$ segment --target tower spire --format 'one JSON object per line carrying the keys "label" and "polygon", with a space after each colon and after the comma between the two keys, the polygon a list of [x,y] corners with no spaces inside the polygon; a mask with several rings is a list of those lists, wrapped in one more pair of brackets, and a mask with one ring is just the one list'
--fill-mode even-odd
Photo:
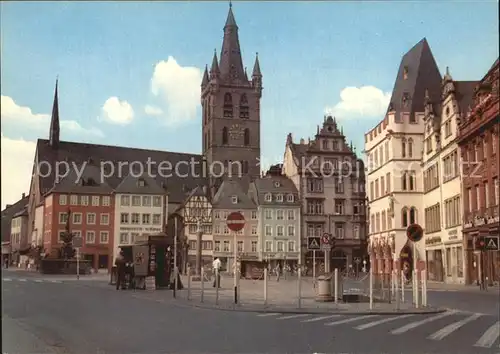
{"label": "tower spire", "polygon": [[208,68],[208,67],[206,64],[202,80],[201,86],[204,87],[209,83]]}
{"label": "tower spire", "polygon": [[258,58],[258,53],[257,51],[253,70],[252,77],[258,77],[258,78],[262,77],[260,66],[259,57]]}
{"label": "tower spire", "polygon": [[210,70],[211,78],[217,77],[220,72],[217,55],[216,53],[216,49],[214,49],[214,53],[211,68]]}
{"label": "tower spire", "polygon": [[59,110],[58,103],[58,78],[57,76],[56,81],[54,97],[52,113],[50,126],[49,137],[49,143],[55,150],[59,146],[60,134]]}
{"label": "tower spire", "polygon": [[238,34],[238,29],[232,9],[232,3],[230,3],[229,9],[224,29],[224,35],[220,61],[220,68],[221,78],[226,81],[229,82],[236,80],[244,81],[244,70]]}

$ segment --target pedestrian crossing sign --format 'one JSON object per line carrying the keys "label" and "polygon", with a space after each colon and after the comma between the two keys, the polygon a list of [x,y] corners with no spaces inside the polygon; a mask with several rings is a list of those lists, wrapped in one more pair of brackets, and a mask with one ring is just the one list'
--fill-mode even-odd
{"label": "pedestrian crossing sign", "polygon": [[485,249],[488,250],[500,250],[499,237],[497,236],[486,236],[485,239]]}
{"label": "pedestrian crossing sign", "polygon": [[320,243],[320,237],[308,237],[308,249],[311,250],[318,250],[321,248]]}

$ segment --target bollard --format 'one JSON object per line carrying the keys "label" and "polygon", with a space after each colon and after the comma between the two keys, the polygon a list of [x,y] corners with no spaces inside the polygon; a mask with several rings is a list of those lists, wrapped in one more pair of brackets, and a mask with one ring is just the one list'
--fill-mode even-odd
{"label": "bollard", "polygon": [[268,298],[268,271],[267,266],[264,270],[264,305],[267,306]]}
{"label": "bollard", "polygon": [[191,271],[189,267],[188,268],[188,284],[187,299],[190,300],[191,300]]}
{"label": "bollard", "polygon": [[298,271],[298,307],[300,310],[301,306],[301,267],[299,264]]}
{"label": "bollard", "polygon": [[422,307],[426,307],[427,305],[427,284],[426,271],[424,270],[423,269],[421,273],[422,285]]}
{"label": "bollard", "polygon": [[204,300],[204,278],[205,276],[204,267],[201,267],[201,280],[200,278],[201,284],[201,298],[200,300],[203,304]]}
{"label": "bollard", "polygon": [[403,304],[405,301],[405,277],[403,271],[401,274],[401,298]]}
{"label": "bollard", "polygon": [[220,285],[219,270],[217,267],[215,270],[215,289],[216,287],[215,294],[215,302],[217,306],[219,303],[219,289]]}
{"label": "bollard", "polygon": [[415,269],[414,271],[414,275],[415,281],[414,279],[415,290],[414,288],[415,298],[414,300],[415,304],[415,308],[419,309],[419,286],[418,273]]}
{"label": "bollard", "polygon": [[391,273],[391,298],[393,298],[395,297],[395,293],[397,278],[395,278],[395,271],[394,269]]}
{"label": "bollard", "polygon": [[177,279],[177,268],[178,267],[174,266],[173,273],[174,277],[173,297],[176,298],[177,292],[177,286],[178,288]]}
{"label": "bollard", "polygon": [[338,301],[338,268],[335,268],[334,273],[334,301],[337,305]]}
{"label": "bollard", "polygon": [[394,271],[393,275],[395,286],[396,307],[396,308],[399,312],[400,308],[400,302],[399,283],[398,275],[396,271]]}
{"label": "bollard", "polygon": [[373,274],[372,269],[370,269],[369,278],[369,307],[371,311],[373,308]]}

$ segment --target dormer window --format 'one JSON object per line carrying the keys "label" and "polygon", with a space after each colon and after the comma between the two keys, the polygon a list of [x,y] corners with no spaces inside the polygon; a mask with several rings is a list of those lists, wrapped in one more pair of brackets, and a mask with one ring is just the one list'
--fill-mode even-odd
{"label": "dormer window", "polygon": [[237,204],[238,202],[238,198],[237,196],[233,196],[231,197],[232,203],[233,204]]}
{"label": "dormer window", "polygon": [[279,202],[283,202],[283,195],[282,194],[278,194],[277,197],[277,201]]}
{"label": "dormer window", "polygon": [[141,187],[145,187],[145,180],[141,178],[141,179],[138,180],[138,186]]}
{"label": "dormer window", "polygon": [[265,201],[267,202],[271,202],[272,200],[272,195],[269,193],[268,192],[265,196]]}
{"label": "dormer window", "polygon": [[280,182],[279,181],[275,181],[274,184],[275,187],[278,188],[281,186]]}
{"label": "dormer window", "polygon": [[294,202],[294,198],[293,194],[289,194],[287,197],[287,201],[290,202]]}

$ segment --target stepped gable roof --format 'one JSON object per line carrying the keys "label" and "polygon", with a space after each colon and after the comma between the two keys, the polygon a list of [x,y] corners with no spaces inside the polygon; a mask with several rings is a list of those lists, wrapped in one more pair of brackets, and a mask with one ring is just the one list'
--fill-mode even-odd
{"label": "stepped gable roof", "polygon": [[6,242],[10,241],[11,226],[11,222],[14,215],[15,215],[27,207],[29,200],[29,196],[25,196],[15,203],[6,207],[5,209],[1,211],[1,236],[2,242]]}
{"label": "stepped gable roof", "polygon": [[[298,197],[298,190],[290,179],[285,176],[268,175],[266,176],[255,180],[253,184],[255,187],[256,197],[256,201],[258,205],[267,204],[277,204],[283,206],[290,205],[297,206],[301,204]],[[277,202],[274,197],[272,202],[267,202],[265,199],[265,195],[268,193],[283,194],[283,202]],[[294,194],[294,202],[292,203],[287,201],[287,194]]]}
{"label": "stepped gable roof", "polygon": [[[256,207],[255,203],[248,197],[247,192],[242,185],[242,179],[238,178],[225,178],[215,195],[212,201],[213,207],[217,209],[255,209]],[[237,203],[235,204],[232,199],[233,195],[237,197]]]}
{"label": "stepped gable roof", "polygon": [[[40,173],[40,190],[43,195],[48,192],[54,187],[56,162],[67,161],[70,165],[73,163],[80,168],[91,156],[94,164],[104,167],[106,172],[110,172],[112,164],[116,172],[105,180],[107,184],[114,189],[122,182],[123,176],[128,175],[129,164],[136,161],[145,165],[151,160],[154,173],[153,177],[159,185],[163,182],[169,193],[169,202],[181,203],[192,189],[199,184],[203,184],[205,178],[200,177],[201,155],[142,149],[126,147],[61,141],[56,149],[52,147],[47,139],[37,139],[37,150]],[[179,174],[174,173],[176,164],[182,161],[190,162],[192,160],[197,161],[194,173],[190,173],[191,166],[187,164],[179,164]],[[123,164],[121,177],[118,172],[120,162]],[[157,173],[159,164],[163,169],[162,174]],[[48,173],[49,165],[52,173]],[[165,169],[171,166],[170,171]]]}

